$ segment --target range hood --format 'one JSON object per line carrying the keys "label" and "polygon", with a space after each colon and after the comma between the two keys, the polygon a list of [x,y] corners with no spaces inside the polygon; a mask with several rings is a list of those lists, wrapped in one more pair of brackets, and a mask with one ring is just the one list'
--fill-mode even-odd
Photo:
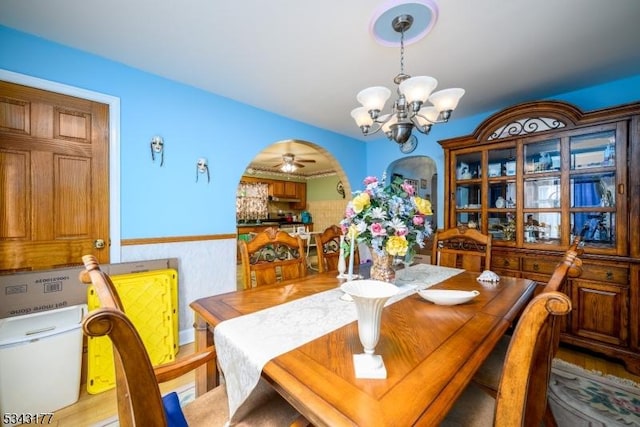
{"label": "range hood", "polygon": [[269,198],[268,198],[270,202],[291,202],[296,203],[300,202],[300,199],[295,198],[279,197],[273,196],[269,196]]}

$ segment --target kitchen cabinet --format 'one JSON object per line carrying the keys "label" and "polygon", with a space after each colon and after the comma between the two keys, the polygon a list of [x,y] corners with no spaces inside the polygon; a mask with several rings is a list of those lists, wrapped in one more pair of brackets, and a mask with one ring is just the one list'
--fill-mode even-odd
{"label": "kitchen cabinet", "polygon": [[640,374],[639,318],[640,300],[640,219],[640,102],[586,113],[569,104],[555,101],[542,101],[522,104],[506,109],[485,120],[471,135],[440,141],[445,153],[445,228],[464,225],[493,236],[491,269],[500,274],[533,279],[544,285],[575,236],[582,233],[585,244],[582,276],[568,281],[564,290],[572,299],[573,309],[562,324],[561,341],[622,360],[631,372]]}
{"label": "kitchen cabinet", "polygon": [[300,187],[304,185],[305,191],[305,198],[306,196],[306,188],[307,184],[303,182],[289,181],[268,180],[269,186],[269,195],[275,197],[280,197],[288,199],[294,199],[298,198],[298,194],[301,193]]}
{"label": "kitchen cabinet", "polygon": [[291,203],[291,208],[294,210],[306,210],[306,186],[307,186],[306,182],[297,182],[296,185],[296,193],[295,198],[300,201]]}
{"label": "kitchen cabinet", "polygon": [[296,198],[297,193],[298,183],[293,181],[289,181],[269,180],[269,193],[271,196],[285,198]]}
{"label": "kitchen cabinet", "polygon": [[281,180],[265,179],[243,176],[242,181],[247,182],[262,182],[268,184],[268,195],[274,197],[290,199],[298,199],[298,202],[290,202],[290,209],[295,210],[306,210],[306,182],[287,181]]}

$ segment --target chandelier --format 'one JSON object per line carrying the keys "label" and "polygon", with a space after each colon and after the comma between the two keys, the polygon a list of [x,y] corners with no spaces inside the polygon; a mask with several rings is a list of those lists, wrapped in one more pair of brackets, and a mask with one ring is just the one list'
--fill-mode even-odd
{"label": "chandelier", "polygon": [[397,86],[397,97],[389,114],[381,114],[386,102],[392,93],[388,88],[381,86],[370,87],[359,92],[356,99],[363,105],[351,111],[351,115],[365,136],[376,133],[381,129],[389,139],[399,144],[402,151],[405,144],[415,147],[417,142],[415,137],[412,133],[414,128],[424,134],[428,134],[433,124],[447,122],[465,91],[460,88],[445,89],[432,93],[437,85],[437,80],[429,76],[420,76],[412,77],[404,73],[404,41],[405,33],[413,24],[413,16],[405,13],[394,18],[392,22],[393,30],[400,34],[400,73],[394,78],[394,82]]}

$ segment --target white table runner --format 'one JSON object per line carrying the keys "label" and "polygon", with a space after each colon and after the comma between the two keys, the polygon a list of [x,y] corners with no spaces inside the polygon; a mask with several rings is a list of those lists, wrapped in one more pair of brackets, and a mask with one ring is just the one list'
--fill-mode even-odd
{"label": "white table runner", "polygon": [[[262,369],[269,360],[339,328],[357,319],[355,305],[351,302],[340,300],[343,292],[337,288],[222,322],[214,330],[214,340],[220,366],[225,378],[229,403],[229,411],[232,422],[235,413],[247,399],[258,383]],[[429,287],[464,271],[459,269],[422,264],[410,267],[414,281],[399,286],[400,292],[389,300],[386,306],[414,293],[419,289]]]}

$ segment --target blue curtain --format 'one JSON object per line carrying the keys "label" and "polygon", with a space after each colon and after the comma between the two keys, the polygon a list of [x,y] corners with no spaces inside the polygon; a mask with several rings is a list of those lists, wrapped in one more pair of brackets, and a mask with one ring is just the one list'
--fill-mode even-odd
{"label": "blue curtain", "polygon": [[[573,188],[574,192],[574,207],[590,207],[599,206],[600,202],[600,195],[598,191],[597,183],[592,180],[587,181],[576,181]],[[583,238],[586,240],[599,240],[599,236],[597,233],[599,222],[599,217],[595,219],[592,213],[574,213],[573,235],[581,234],[584,230],[585,233]]]}

